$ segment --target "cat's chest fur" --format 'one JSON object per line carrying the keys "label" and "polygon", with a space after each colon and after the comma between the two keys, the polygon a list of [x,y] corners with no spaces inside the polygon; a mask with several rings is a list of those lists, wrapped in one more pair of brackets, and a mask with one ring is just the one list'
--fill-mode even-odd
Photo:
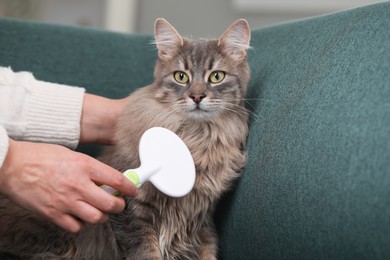
{"label": "cat's chest fur", "polygon": [[131,168],[139,167],[138,148],[139,140],[144,132],[151,127],[164,127],[176,133],[184,142],[188,146],[194,161],[196,168],[196,183],[193,192],[204,193],[215,199],[228,187],[232,179],[238,177],[237,173],[243,166],[245,161],[244,146],[246,141],[247,125],[247,113],[240,114],[234,113],[220,116],[208,121],[192,120],[170,112],[167,104],[163,104],[156,101],[151,93],[152,86],[148,86],[132,94],[127,111],[119,121],[118,127],[117,138],[118,142],[109,162],[115,167],[122,171]]}

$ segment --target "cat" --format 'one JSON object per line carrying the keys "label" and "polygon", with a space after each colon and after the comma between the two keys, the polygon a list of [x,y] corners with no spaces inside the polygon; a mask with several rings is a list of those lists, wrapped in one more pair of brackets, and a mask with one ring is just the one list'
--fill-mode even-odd
{"label": "cat", "polygon": [[183,197],[173,198],[163,194],[148,182],[143,184],[134,198],[126,198],[126,208],[121,214],[112,214],[106,223],[97,225],[89,225],[78,234],[70,234],[48,222],[38,218],[11,202],[5,196],[0,196],[0,251],[26,259],[123,259],[152,260],[197,259],[208,260],[217,259],[217,236],[212,217],[216,203],[224,192],[230,188],[234,180],[238,178],[245,163],[245,146],[248,130],[248,112],[245,106],[245,95],[250,76],[249,66],[246,59],[250,41],[250,31],[248,23],[242,19],[234,21],[218,40],[190,40],[180,36],[173,26],[161,18],[156,20],[154,33],[158,54],[154,72],[154,82],[150,85],[139,89],[130,95],[128,106],[118,120],[115,138],[116,142],[112,147],[107,147],[99,159],[104,162],[121,171],[139,166],[138,147],[141,135],[151,127],[164,127],[176,133],[188,147],[193,157],[196,169],[196,180],[193,190]]}

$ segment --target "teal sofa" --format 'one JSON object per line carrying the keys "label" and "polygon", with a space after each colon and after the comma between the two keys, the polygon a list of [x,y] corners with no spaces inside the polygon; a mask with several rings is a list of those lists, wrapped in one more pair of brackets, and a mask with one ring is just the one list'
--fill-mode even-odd
{"label": "teal sofa", "polygon": [[[233,189],[220,202],[215,216],[220,238],[220,259],[228,260],[273,259],[390,259],[390,1],[346,11],[254,30],[248,57],[252,75],[248,91],[248,108],[252,111],[247,148],[248,160],[241,178]],[[152,35],[127,35],[95,30],[0,19],[0,66],[10,66],[16,71],[24,70],[31,71],[41,80],[86,87],[88,92],[115,98],[124,97],[139,87],[151,83],[156,50],[151,44]],[[99,147],[83,146],[79,150],[95,155]]]}

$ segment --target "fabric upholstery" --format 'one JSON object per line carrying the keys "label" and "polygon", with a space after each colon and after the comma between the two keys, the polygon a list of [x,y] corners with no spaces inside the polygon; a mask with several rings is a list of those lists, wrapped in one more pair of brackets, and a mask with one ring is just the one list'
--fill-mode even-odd
{"label": "fabric upholstery", "polygon": [[253,111],[248,142],[248,162],[237,189],[227,197],[218,215],[223,223],[219,226],[223,259],[390,259],[390,36],[390,3],[386,3],[254,31],[252,37],[253,49],[249,56],[252,72],[248,96],[248,105]]}

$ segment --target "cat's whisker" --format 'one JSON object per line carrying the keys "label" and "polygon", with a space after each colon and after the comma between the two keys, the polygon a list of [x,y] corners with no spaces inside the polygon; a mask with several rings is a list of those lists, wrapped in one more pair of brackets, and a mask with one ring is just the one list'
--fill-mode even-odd
{"label": "cat's whisker", "polygon": [[[248,113],[251,118],[256,122],[260,119],[264,117],[259,114],[254,112],[255,111],[255,107],[253,105],[250,101],[268,101],[277,104],[281,105],[282,103],[268,99],[260,98],[228,98],[230,99],[226,99],[223,101],[230,102],[245,101],[245,103],[251,108],[249,109],[245,108],[238,104],[230,103],[229,104],[230,106],[235,108],[236,109],[245,109]],[[223,102],[222,100],[216,99],[211,100],[213,101],[210,100],[212,103],[219,104]]]}
{"label": "cat's whisker", "polygon": [[223,99],[227,102],[238,102],[243,101],[250,106],[251,106],[252,109],[253,107],[250,101],[252,101],[257,100],[257,101],[261,99],[257,98],[243,98],[237,97],[239,98],[231,98]]}
{"label": "cat's whisker", "polygon": [[[242,112],[248,113],[249,117],[250,117],[256,122],[258,121],[259,117],[259,115],[252,111],[246,108],[236,104],[228,103],[227,102],[228,106],[225,106],[224,109],[233,112],[240,114]],[[240,110],[242,111],[237,111]]]}
{"label": "cat's whisker", "polygon": [[183,110],[184,106],[174,104],[176,105],[172,106],[173,109],[167,114],[167,116],[171,116],[171,115],[181,111]]}

